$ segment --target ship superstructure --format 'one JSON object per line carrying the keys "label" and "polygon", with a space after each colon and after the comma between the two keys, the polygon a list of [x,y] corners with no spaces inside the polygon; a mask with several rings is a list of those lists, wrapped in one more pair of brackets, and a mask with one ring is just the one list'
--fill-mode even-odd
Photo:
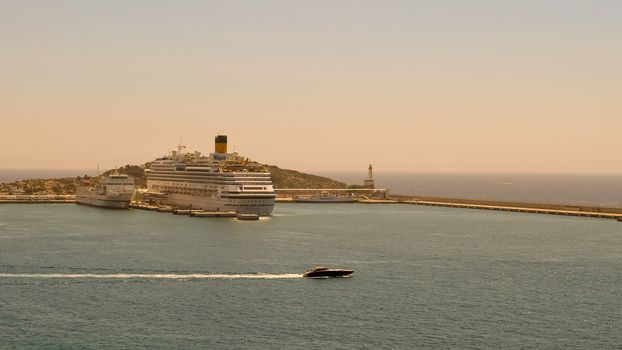
{"label": "ship superstructure", "polygon": [[152,162],[150,168],[146,170],[148,191],[152,193],[159,193],[164,195],[166,204],[177,207],[215,211],[230,211],[244,214],[249,213],[265,216],[272,214],[275,201],[275,193],[270,174],[264,166],[240,156],[237,152],[227,153],[227,135],[218,135],[215,139],[215,152],[205,157],[199,152],[189,153],[183,152],[184,146],[180,146],[168,156],[159,158]]}
{"label": "ship superstructure", "polygon": [[130,202],[135,189],[134,178],[124,174],[105,175],[97,186],[92,186],[90,178],[85,177],[81,186],[77,187],[75,198],[77,203],[109,208],[128,208]]}

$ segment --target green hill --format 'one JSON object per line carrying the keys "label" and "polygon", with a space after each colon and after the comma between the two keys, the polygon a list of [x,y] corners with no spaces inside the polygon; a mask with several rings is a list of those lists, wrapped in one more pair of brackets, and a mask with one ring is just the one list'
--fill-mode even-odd
{"label": "green hill", "polygon": [[[300,172],[294,170],[282,169],[273,165],[266,165],[272,176],[273,183],[276,188],[347,188],[346,184],[329,178]],[[149,164],[141,166],[131,165],[127,165],[118,169],[117,170],[120,173],[129,175],[134,177],[138,187],[146,187],[146,177],[144,170]],[[115,171],[115,170],[109,170],[103,174],[107,175]]]}
{"label": "green hill", "polygon": [[[76,186],[80,183],[82,177],[78,176],[74,178],[50,179],[29,179],[0,184],[0,193],[11,194],[17,193],[32,194],[74,194]],[[283,169],[273,165],[266,165],[272,176],[274,186],[281,189],[290,188],[346,188],[347,184],[325,177],[300,172],[295,170]],[[134,177],[137,187],[146,188],[147,178],[144,169],[148,167],[149,163],[142,165],[126,165],[119,168],[106,171],[101,175],[106,175],[116,172]],[[95,182],[99,181],[96,177]]]}
{"label": "green hill", "polygon": [[147,184],[147,179],[146,175],[144,171],[150,163],[143,165],[126,165],[117,169],[112,169],[104,172],[103,175],[108,175],[117,172],[121,174],[125,174],[134,177],[136,186],[140,188],[146,188]]}
{"label": "green hill", "polygon": [[281,189],[286,188],[346,188],[347,184],[325,177],[303,173],[294,170],[284,169],[271,165],[266,165],[272,176],[274,186]]}

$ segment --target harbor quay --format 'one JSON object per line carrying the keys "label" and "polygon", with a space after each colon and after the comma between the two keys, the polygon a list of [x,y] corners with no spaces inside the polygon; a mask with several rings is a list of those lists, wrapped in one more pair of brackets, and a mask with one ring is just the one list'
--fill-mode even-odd
{"label": "harbor quay", "polygon": [[52,204],[57,203],[75,203],[75,195],[0,195],[0,204],[4,203],[9,204],[17,204],[40,203],[48,203]]}
{"label": "harbor quay", "polygon": [[278,202],[294,202],[301,201],[309,202],[309,199],[321,199],[322,202],[334,202],[340,199],[351,198],[356,200],[375,199],[380,200],[388,198],[389,190],[387,189],[365,188],[342,188],[344,189],[326,188],[315,189],[307,188],[275,188],[276,200]]}

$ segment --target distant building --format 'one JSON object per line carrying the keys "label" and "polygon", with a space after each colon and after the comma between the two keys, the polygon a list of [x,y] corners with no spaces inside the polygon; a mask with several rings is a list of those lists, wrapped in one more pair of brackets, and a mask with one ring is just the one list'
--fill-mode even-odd
{"label": "distant building", "polygon": [[364,186],[367,188],[373,189],[375,185],[374,186],[373,171],[371,163],[368,168],[368,174],[367,179],[364,180]]}

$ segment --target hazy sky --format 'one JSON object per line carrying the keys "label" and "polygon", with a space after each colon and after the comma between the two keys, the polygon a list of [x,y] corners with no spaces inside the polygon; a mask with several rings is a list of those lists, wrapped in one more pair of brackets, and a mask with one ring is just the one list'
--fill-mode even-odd
{"label": "hazy sky", "polygon": [[371,161],[377,170],[545,172],[622,172],[622,1],[574,0],[349,1],[343,0],[177,1],[54,1],[0,0],[0,168],[93,168],[99,163],[102,168],[146,162],[174,148],[181,136],[190,150],[212,151],[214,135],[225,132],[240,153],[259,161],[301,170],[363,170]]}

